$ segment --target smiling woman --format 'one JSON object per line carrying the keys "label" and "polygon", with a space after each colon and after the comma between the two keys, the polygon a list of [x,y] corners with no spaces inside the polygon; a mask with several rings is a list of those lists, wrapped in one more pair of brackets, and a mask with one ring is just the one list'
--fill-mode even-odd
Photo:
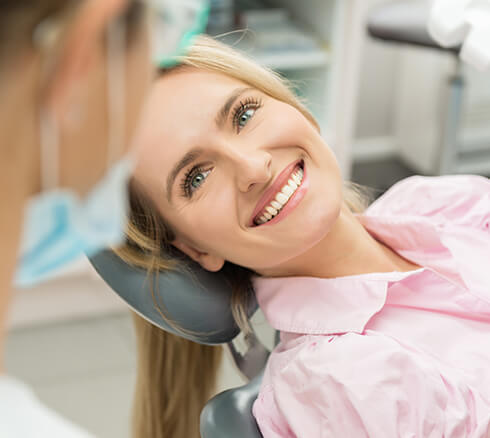
{"label": "smiling woman", "polygon": [[[177,262],[168,250],[172,247],[210,271],[222,271],[233,286],[233,311],[238,324],[247,332],[246,302],[252,288],[270,325],[281,332],[281,340],[269,358],[253,412],[264,438],[436,436],[487,437],[490,429],[490,336],[490,301],[488,273],[490,254],[490,184],[487,178],[469,175],[406,178],[364,210],[366,204],[357,187],[342,181],[336,159],[322,137],[313,118],[280,77],[214,41],[200,38],[178,68],[163,72],[152,91],[137,138],[142,154],[132,182],[132,213],[127,246],[118,253],[129,262],[150,269],[172,269]],[[219,350],[187,343],[164,333],[139,320],[140,364],[136,409],[137,437],[197,437],[199,411],[209,393],[216,376]]]}
{"label": "smiling woman", "polygon": [[[233,50],[202,35],[183,59],[180,66],[162,72],[152,91],[138,136],[141,157],[131,187],[131,213],[127,245],[117,251],[125,261],[145,269],[165,271],[177,267],[168,250],[173,245],[211,271],[221,270],[233,286],[233,312],[240,327],[246,332],[249,328],[245,310],[251,287],[251,277],[254,272],[288,269],[288,265],[326,232],[338,211],[342,199],[351,212],[362,212],[367,204],[367,198],[356,184],[342,183],[335,158],[319,134],[318,125],[306,108],[292,92],[286,80]],[[133,420],[135,436],[186,438],[199,436],[198,427],[199,411],[212,392],[221,355],[220,349],[196,344],[164,332],[135,316],[139,343],[139,368]],[[304,232],[310,226],[311,234]],[[309,189],[314,184],[316,191]]]}

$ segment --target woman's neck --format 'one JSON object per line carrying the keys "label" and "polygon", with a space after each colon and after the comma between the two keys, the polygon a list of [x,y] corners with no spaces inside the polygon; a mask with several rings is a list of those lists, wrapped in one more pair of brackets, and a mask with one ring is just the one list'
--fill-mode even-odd
{"label": "woman's neck", "polygon": [[410,262],[399,255],[387,246],[373,238],[344,203],[339,216],[328,234],[314,246],[301,255],[279,267],[266,272],[261,275],[274,277],[285,276],[307,276],[323,278],[334,278],[376,272],[409,271],[421,267]]}

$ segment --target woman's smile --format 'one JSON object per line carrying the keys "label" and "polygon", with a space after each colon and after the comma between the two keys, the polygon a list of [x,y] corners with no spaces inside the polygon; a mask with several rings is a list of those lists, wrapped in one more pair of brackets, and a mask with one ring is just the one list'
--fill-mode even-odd
{"label": "woman's smile", "polygon": [[259,201],[253,213],[251,222],[252,226],[270,225],[278,222],[285,218],[299,203],[303,198],[307,190],[308,185],[303,160],[297,160],[285,168],[279,175],[274,182],[264,194]]}

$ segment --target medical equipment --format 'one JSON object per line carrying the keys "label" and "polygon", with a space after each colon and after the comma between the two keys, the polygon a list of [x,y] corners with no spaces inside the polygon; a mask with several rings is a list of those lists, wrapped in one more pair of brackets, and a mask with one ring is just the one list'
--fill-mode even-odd
{"label": "medical equipment", "polygon": [[454,55],[456,67],[454,74],[449,77],[448,84],[447,108],[441,126],[442,136],[438,153],[437,173],[440,175],[454,173],[459,152],[458,141],[458,134],[462,111],[463,81],[461,61],[457,56],[460,52],[461,46],[456,43],[447,47],[443,47],[432,38],[427,27],[430,11],[430,4],[424,1],[402,0],[383,4],[373,9],[369,14],[367,26],[369,34],[373,37],[387,41],[437,49]]}
{"label": "medical equipment", "polygon": [[428,23],[428,29],[432,37],[443,47],[449,47],[457,45],[462,45],[460,53],[461,59],[476,68],[483,71],[490,68],[490,0],[434,0]]}
{"label": "medical equipment", "polygon": [[[260,438],[261,436],[251,411],[252,405],[258,394],[262,377],[261,373],[266,363],[269,353],[253,333],[250,337],[250,347],[245,354],[240,353],[233,344],[233,340],[239,333],[231,312],[231,288],[220,274],[207,272],[197,264],[189,262],[184,271],[153,274],[150,278],[145,270],[130,266],[110,251],[103,251],[89,259],[97,271],[106,282],[134,311],[153,324],[169,332],[199,343],[213,345],[226,343],[238,367],[250,381],[247,385],[229,390],[219,394],[208,402],[201,414],[201,434],[203,438]],[[165,321],[156,307],[157,304],[169,317],[185,331],[181,333]],[[251,316],[258,307],[254,297],[250,303],[248,312]]]}

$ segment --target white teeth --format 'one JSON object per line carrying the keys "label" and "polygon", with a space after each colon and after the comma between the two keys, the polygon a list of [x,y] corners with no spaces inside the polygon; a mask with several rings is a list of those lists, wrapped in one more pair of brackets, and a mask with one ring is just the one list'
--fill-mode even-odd
{"label": "white teeth", "polygon": [[266,207],[267,212],[271,214],[273,216],[275,216],[278,212],[278,210],[272,207],[268,206],[269,207]]}
{"label": "white teeth", "polygon": [[294,192],[294,191],[289,185],[285,185],[282,189],[281,191],[288,196],[288,199]]}
{"label": "white teeth", "polygon": [[267,222],[277,215],[297,189],[301,184],[303,177],[304,172],[302,168],[300,168],[292,174],[287,182],[287,185],[283,186],[280,192],[277,193],[275,198],[264,210],[261,216],[256,220],[256,224],[261,225]]}
{"label": "white teeth", "polygon": [[289,198],[284,193],[280,192],[276,195],[276,198],[275,198],[279,203],[284,204],[288,201]]}
{"label": "white teeth", "polygon": [[291,179],[288,180],[288,185],[294,190],[296,190],[298,186],[298,184],[297,184]]}
{"label": "white teeth", "polygon": [[280,203],[275,200],[274,199],[271,203],[272,207],[276,209],[276,210],[280,210],[282,208],[283,204]]}

